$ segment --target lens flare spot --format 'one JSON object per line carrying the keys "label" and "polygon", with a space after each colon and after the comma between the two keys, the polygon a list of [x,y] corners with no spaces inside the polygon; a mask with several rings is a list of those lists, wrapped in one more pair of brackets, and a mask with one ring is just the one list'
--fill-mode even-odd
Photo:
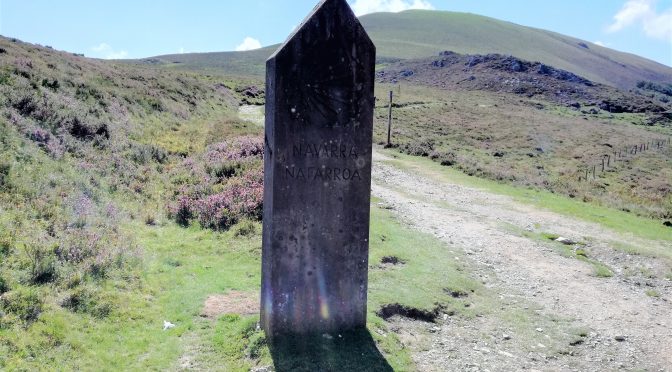
{"label": "lens flare spot", "polygon": [[324,301],[322,299],[320,306],[320,312],[321,316],[324,320],[328,320],[329,318],[329,308],[328,304]]}

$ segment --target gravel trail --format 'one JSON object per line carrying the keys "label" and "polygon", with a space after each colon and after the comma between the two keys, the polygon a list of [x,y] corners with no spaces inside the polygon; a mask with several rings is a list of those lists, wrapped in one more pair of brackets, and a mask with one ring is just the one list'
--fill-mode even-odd
{"label": "gravel trail", "polygon": [[[445,241],[451,249],[464,250],[471,274],[499,296],[501,301],[512,308],[532,305],[540,309],[544,317],[566,319],[574,326],[590,330],[579,343],[560,350],[539,343],[532,345],[524,339],[502,339],[501,334],[506,331],[496,320],[483,317],[472,319],[448,319],[426,336],[428,346],[414,347],[414,342],[408,342],[420,369],[441,371],[464,370],[627,370],[672,371],[672,283],[669,279],[670,267],[662,259],[630,254],[614,249],[614,242],[621,242],[635,247],[646,245],[663,247],[664,243],[623,236],[599,225],[585,222],[517,202],[510,198],[455,184],[443,183],[398,168],[388,164],[389,156],[374,151],[374,162],[372,192],[405,221],[419,230],[430,233]],[[597,277],[590,263],[562,255],[547,242],[524,236],[525,231],[538,235],[542,232],[551,232],[573,240],[587,242],[584,248],[590,258],[602,263],[613,271],[614,277]],[[426,326],[409,320],[397,320],[393,327],[401,336],[414,335]]]}

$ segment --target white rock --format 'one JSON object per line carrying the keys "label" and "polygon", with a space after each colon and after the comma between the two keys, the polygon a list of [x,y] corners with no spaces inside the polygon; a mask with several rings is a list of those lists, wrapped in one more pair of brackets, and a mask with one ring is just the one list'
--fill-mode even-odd
{"label": "white rock", "polygon": [[576,242],[570,239],[562,237],[558,237],[555,241],[561,243],[565,245],[572,245],[576,244]]}
{"label": "white rock", "polygon": [[498,354],[512,358],[516,357],[512,354],[505,351],[499,350],[498,349]]}

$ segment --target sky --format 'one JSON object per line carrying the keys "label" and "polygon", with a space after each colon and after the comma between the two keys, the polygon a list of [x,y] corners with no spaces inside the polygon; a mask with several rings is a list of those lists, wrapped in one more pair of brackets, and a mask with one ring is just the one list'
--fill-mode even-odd
{"label": "sky", "polygon": [[[0,0],[0,35],[97,58],[115,59],[126,58],[141,58],[167,54],[240,50],[249,50],[282,42],[310,11],[319,0],[188,0],[141,1],[137,0]],[[431,9],[474,13],[520,24],[557,32],[626,52],[633,53],[672,67],[672,0],[565,0],[561,1],[505,0],[347,0],[358,15],[382,11],[402,11],[408,9]]]}

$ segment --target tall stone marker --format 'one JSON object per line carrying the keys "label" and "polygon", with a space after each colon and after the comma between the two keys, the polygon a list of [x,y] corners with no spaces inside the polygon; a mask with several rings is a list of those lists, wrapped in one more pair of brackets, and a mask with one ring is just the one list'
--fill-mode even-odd
{"label": "tall stone marker", "polygon": [[266,92],[265,160],[261,309],[261,323],[268,336],[332,332],[341,331],[365,326],[366,318],[371,169],[372,130],[374,99],[375,47],[345,0],[323,0],[293,34],[267,61]]}

